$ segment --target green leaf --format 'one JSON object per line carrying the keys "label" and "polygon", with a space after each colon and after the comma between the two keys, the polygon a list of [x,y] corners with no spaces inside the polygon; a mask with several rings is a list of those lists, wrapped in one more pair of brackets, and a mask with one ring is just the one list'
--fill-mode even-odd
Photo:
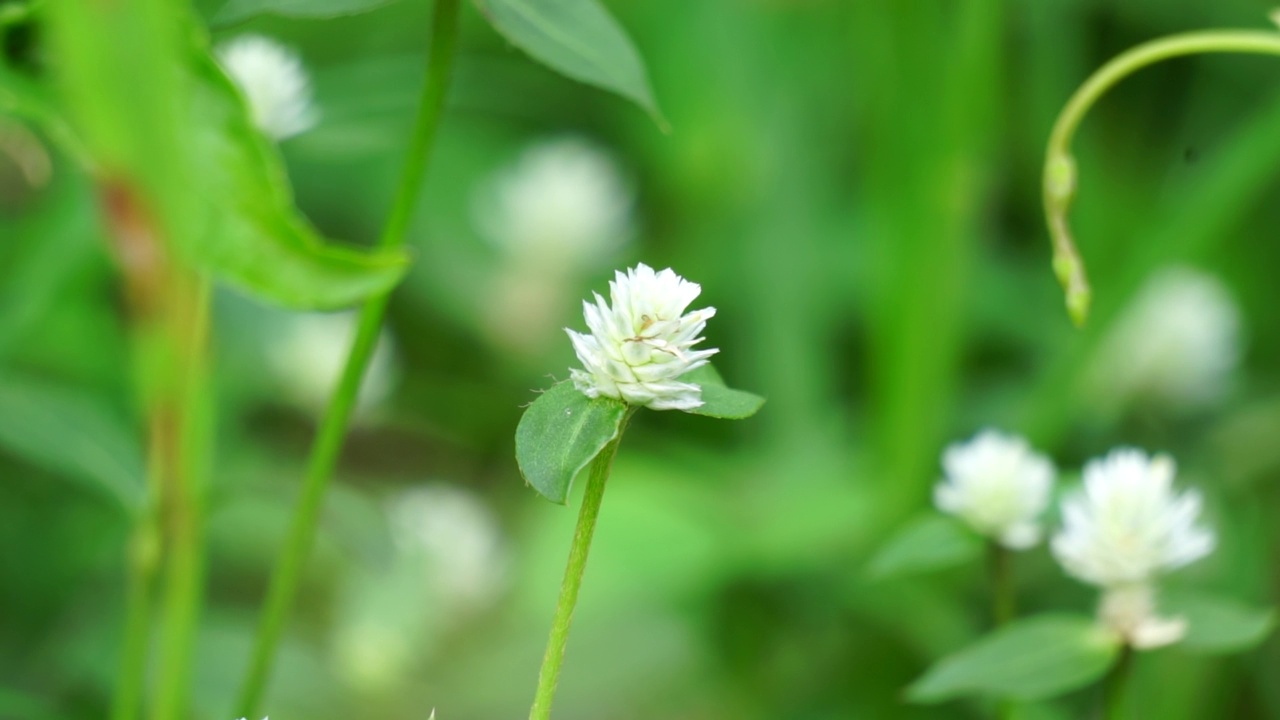
{"label": "green leaf", "polygon": [[53,470],[114,498],[129,512],[142,507],[145,494],[145,468],[141,440],[131,430],[125,421],[87,395],[68,389],[9,375],[0,375],[0,447],[37,466]]}
{"label": "green leaf", "polygon": [[542,495],[553,502],[565,505],[573,478],[616,436],[627,410],[626,404],[618,400],[606,398],[589,399],[569,381],[563,381],[544,392],[526,409],[516,430],[516,454],[518,465],[527,482]]}
{"label": "green leaf", "polygon": [[954,518],[930,512],[906,524],[883,545],[868,564],[867,573],[870,578],[883,579],[944,569],[972,562],[982,555],[983,544],[978,536]]}
{"label": "green leaf", "polygon": [[597,0],[475,0],[477,7],[506,39],[536,59],[567,77],[611,91],[631,100],[649,112],[658,124],[665,129],[667,124],[654,98],[642,59],[623,29]]}
{"label": "green leaf", "polygon": [[241,96],[206,51],[194,58],[193,124],[196,128],[196,149],[203,197],[207,200],[202,235],[185,247],[194,262],[228,283],[252,295],[295,309],[321,310],[348,306],[393,288],[407,270],[407,257],[400,251],[367,251],[325,243],[295,209],[289,184],[276,148],[252,125],[251,116]]}
{"label": "green leaf", "polygon": [[680,376],[679,381],[700,384],[703,405],[687,412],[700,415],[724,419],[743,419],[753,415],[765,404],[765,399],[749,392],[728,388],[715,368],[709,364]]}
{"label": "green leaf", "polygon": [[322,19],[353,15],[368,12],[393,3],[396,0],[229,0],[215,15],[214,22],[220,25],[236,23],[246,20],[258,15],[269,14],[297,18]]}
{"label": "green leaf", "polygon": [[1098,627],[1094,619],[1082,616],[1043,615],[1014,622],[935,664],[926,674],[907,689],[907,696],[912,702],[933,703],[970,695],[988,695],[1018,700],[1046,699],[1084,686],[1100,678],[1112,664],[1120,647],[1119,638]]}
{"label": "green leaf", "polygon": [[1170,592],[1159,601],[1161,614],[1186,619],[1188,632],[1177,647],[1198,654],[1222,654],[1248,650],[1263,642],[1276,626],[1276,613],[1274,608],[1257,608],[1248,606],[1233,600],[1201,593],[1183,592]]}

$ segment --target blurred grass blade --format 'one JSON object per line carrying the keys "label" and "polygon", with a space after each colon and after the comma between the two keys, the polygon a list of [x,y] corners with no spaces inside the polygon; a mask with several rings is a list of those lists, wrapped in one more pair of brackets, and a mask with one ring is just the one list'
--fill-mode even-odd
{"label": "blurred grass blade", "polygon": [[693,414],[724,419],[744,419],[752,416],[764,405],[765,399],[755,394],[727,387],[718,372],[712,365],[709,364],[681,376],[680,381],[700,384],[703,406],[688,411]]}
{"label": "blurred grass blade", "polygon": [[204,233],[186,248],[196,262],[223,280],[259,298],[297,309],[331,309],[351,305],[391,289],[407,271],[407,258],[401,250],[366,251],[326,244],[296,211],[283,164],[275,148],[252,124],[251,115],[239,93],[206,51],[194,59],[195,88],[192,113],[197,135],[196,149],[207,197]]}
{"label": "blurred grass blade", "polygon": [[576,389],[571,381],[564,381],[543,392],[528,408],[520,420],[516,433],[516,457],[521,471],[528,484],[553,503],[565,504],[574,478],[617,434],[628,407],[620,401],[606,398],[590,399]]}
{"label": "blurred grass blade", "polygon": [[216,25],[226,25],[244,21],[259,15],[269,14],[297,18],[322,19],[339,17],[365,13],[390,4],[397,0],[228,0],[212,19]]}
{"label": "blurred grass blade", "polygon": [[0,447],[33,464],[56,472],[115,498],[129,513],[138,510],[143,504],[145,493],[145,466],[140,439],[133,434],[126,422],[90,396],[69,389],[47,385],[31,379],[5,374],[0,376]]}
{"label": "blurred grass blade", "polygon": [[625,31],[597,0],[474,0],[479,9],[505,38],[534,58],[567,77],[617,93],[644,108],[665,131],[667,124],[654,98],[644,63]]}
{"label": "blurred grass blade", "polygon": [[1201,654],[1223,654],[1248,650],[1262,643],[1276,627],[1277,616],[1274,608],[1255,608],[1233,600],[1202,593],[1184,592],[1171,592],[1160,602],[1162,613],[1183,618],[1187,621],[1187,634],[1177,647],[1184,650]]}
{"label": "blurred grass blade", "polygon": [[1087,685],[1102,677],[1115,660],[1120,644],[1116,637],[1099,628],[1093,618],[1065,615],[1042,615],[1012,623],[937,663],[907,690],[908,699],[920,703],[935,703],[966,696],[991,696],[1021,700],[1046,699]]}
{"label": "blurred grass blade", "polygon": [[868,564],[867,573],[870,578],[879,580],[954,567],[975,561],[982,556],[983,545],[978,536],[953,518],[930,512],[907,523],[882,546]]}

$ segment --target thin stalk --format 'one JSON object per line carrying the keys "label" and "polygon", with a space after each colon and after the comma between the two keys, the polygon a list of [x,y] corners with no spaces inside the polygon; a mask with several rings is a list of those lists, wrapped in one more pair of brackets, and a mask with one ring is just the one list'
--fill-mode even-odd
{"label": "thin stalk", "polygon": [[[357,332],[337,388],[331,399],[311,451],[302,493],[294,514],[287,539],[270,582],[259,625],[249,670],[239,700],[239,716],[250,717],[256,714],[269,678],[272,662],[312,545],[327,486],[332,476],[363,376],[377,341],[390,293],[369,299],[361,309]],[[378,245],[384,249],[403,246],[406,232],[420,190],[442,112],[455,50],[460,0],[435,0],[425,80],[409,150],[389,216]]]}
{"label": "thin stalk", "polygon": [[1242,31],[1222,30],[1179,34],[1145,43],[1122,53],[1099,69],[1074,93],[1058,116],[1048,142],[1043,177],[1043,198],[1047,221],[1054,248],[1054,269],[1066,293],[1068,310],[1077,325],[1082,325],[1088,313],[1091,295],[1083,263],[1071,235],[1067,217],[1076,190],[1077,171],[1070,147],[1075,132],[1090,108],[1111,88],[1130,75],[1145,67],[1174,57],[1211,53],[1235,53],[1280,55],[1280,33],[1273,31]]}
{"label": "thin stalk", "polygon": [[174,447],[169,472],[161,495],[166,544],[164,600],[160,642],[160,671],[157,696],[151,716],[157,720],[180,720],[188,716],[188,702],[204,582],[204,495],[208,453],[207,351],[210,317],[210,288],[207,279],[180,272],[175,275],[169,319],[181,370],[173,414],[178,428],[163,430]]}
{"label": "thin stalk", "polygon": [[592,462],[561,588],[542,665],[540,670],[537,688],[529,716],[530,720],[548,720],[566,650],[568,636],[605,488],[627,419],[624,419],[617,437],[602,449]]}
{"label": "thin stalk", "polygon": [[998,542],[988,540],[987,549],[987,565],[992,596],[993,624],[998,628],[1012,621],[1016,614],[1016,596],[1013,584],[1012,553]]}
{"label": "thin stalk", "polygon": [[127,556],[126,620],[125,635],[112,707],[111,720],[136,720],[140,709],[145,683],[146,665],[150,634],[151,591],[159,561],[160,543],[153,513],[149,508],[141,511],[129,541]]}
{"label": "thin stalk", "polygon": [[1122,720],[1125,716],[1125,703],[1126,691],[1132,672],[1135,654],[1131,646],[1125,644],[1121,651],[1120,657],[1108,675],[1105,682],[1104,699],[1104,720]]}

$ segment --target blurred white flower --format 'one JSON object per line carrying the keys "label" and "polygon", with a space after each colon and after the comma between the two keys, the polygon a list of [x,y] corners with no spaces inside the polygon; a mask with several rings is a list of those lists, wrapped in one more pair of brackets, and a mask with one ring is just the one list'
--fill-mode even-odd
{"label": "blurred white flower", "polygon": [[[339,381],[357,330],[358,316],[355,312],[323,313],[290,315],[286,324],[267,345],[267,359],[286,399],[314,413],[322,413]],[[385,329],[378,339],[357,397],[356,415],[367,413],[383,403],[394,389],[397,373],[393,344]]]}
{"label": "blurred white flower", "polygon": [[496,601],[508,578],[508,550],[497,518],[477,495],[454,486],[438,484],[411,489],[393,498],[385,508],[394,551],[386,566],[363,568],[354,573],[344,590],[332,649],[337,670],[353,688],[372,694],[385,694],[411,676],[414,665],[434,652],[442,639],[466,618]]}
{"label": "blurred white flower", "polygon": [[632,236],[633,193],[610,156],[589,142],[578,138],[566,137],[538,143],[528,148],[514,165],[501,171],[478,190],[473,203],[475,222],[483,234],[494,244],[520,261],[543,266],[587,266],[606,258]]}
{"label": "blurred white flower", "polygon": [[934,501],[939,510],[960,517],[976,531],[1011,549],[1026,549],[1038,543],[1042,533],[1037,520],[1048,505],[1056,472],[1054,466],[1046,457],[1033,451],[1025,439],[986,429],[968,442],[950,445],[943,454],[944,477],[934,488]]}
{"label": "blurred white flower", "polygon": [[244,94],[256,125],[267,135],[276,140],[282,140],[308,130],[318,119],[313,105],[309,78],[298,55],[274,40],[258,35],[243,35],[219,45],[216,54],[223,68]]}
{"label": "blurred white flower", "polygon": [[1063,528],[1052,540],[1052,551],[1068,573],[1085,582],[1099,586],[1105,590],[1099,612],[1101,621],[1137,648],[1150,648],[1178,641],[1186,630],[1182,620],[1161,618],[1155,614],[1154,583],[1160,574],[1184,566],[1211,553],[1217,542],[1212,532],[1196,525],[1202,503],[1199,493],[1189,489],[1178,495],[1172,487],[1176,468],[1171,458],[1161,455],[1150,458],[1137,449],[1115,449],[1103,459],[1090,461],[1084,469],[1084,491],[1062,503]]}
{"label": "blurred white flower", "polygon": [[1228,388],[1231,375],[1240,360],[1240,312],[1222,283],[1210,275],[1180,266],[1157,272],[1145,285],[1108,334],[1091,369],[1090,384],[1095,395],[1107,403],[1121,403],[1133,400],[1150,400],[1177,408],[1198,408],[1222,398]]}
{"label": "blurred white flower", "polygon": [[493,601],[505,582],[507,568],[506,547],[498,520],[486,504],[473,493],[450,485],[438,484],[408,490],[393,501],[388,511],[393,538],[399,551],[422,565],[431,578],[430,586],[448,602],[471,608],[481,607]]}
{"label": "blurred white flower", "polygon": [[668,268],[657,272],[643,263],[625,273],[617,272],[610,284],[611,306],[597,292],[594,303],[584,302],[584,315],[591,334],[583,334],[567,329],[577,355],[585,369],[571,369],[571,377],[577,388],[591,398],[606,396],[658,410],[691,410],[702,405],[700,385],[677,380],[685,373],[707,364],[717,349],[692,350],[692,346],[704,340],[699,335],[715,312],[714,307],[684,313],[687,307],[701,293],[700,285],[685,280]]}

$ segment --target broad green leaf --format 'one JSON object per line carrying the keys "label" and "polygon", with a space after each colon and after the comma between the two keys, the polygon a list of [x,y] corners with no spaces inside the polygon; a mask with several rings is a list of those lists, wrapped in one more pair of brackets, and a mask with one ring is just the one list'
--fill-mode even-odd
{"label": "broad green leaf", "polygon": [[974,561],[982,555],[983,545],[979,537],[955,519],[935,513],[928,513],[906,524],[883,545],[868,564],[867,571],[869,578],[881,579],[932,571],[953,567]]}
{"label": "broad green leaf", "polygon": [[393,3],[396,0],[230,0],[215,14],[214,21],[218,24],[229,24],[243,21],[258,15],[269,14],[298,18],[322,19],[353,15],[368,12]]}
{"label": "broad green leaf", "polygon": [[203,197],[207,200],[203,233],[187,249],[194,261],[226,282],[261,298],[295,309],[329,309],[351,305],[393,287],[405,273],[408,264],[403,252],[365,251],[325,243],[296,210],[281,159],[275,149],[252,124],[251,117],[239,93],[206,52],[194,59],[193,76],[195,83],[193,114]]}
{"label": "broad green leaf", "polygon": [[145,495],[145,468],[141,440],[131,430],[127,423],[91,397],[72,390],[6,374],[0,376],[0,447],[34,465],[55,471],[107,494],[116,500],[129,512],[141,508]]}
{"label": "broad green leaf", "polygon": [[680,381],[699,384],[701,388],[702,406],[689,411],[690,413],[724,419],[742,419],[752,416],[763,406],[765,399],[755,394],[727,387],[714,367],[709,364],[679,377]]}
{"label": "broad green leaf", "polygon": [[597,0],[475,0],[477,7],[506,39],[536,59],[567,77],[614,92],[635,102],[651,114],[659,125],[665,128],[666,122],[654,98],[642,59],[623,29]]}
{"label": "broad green leaf", "polygon": [[1100,678],[1112,664],[1120,647],[1119,638],[1098,627],[1094,618],[1064,615],[1044,615],[1017,621],[983,638],[966,648],[938,662],[907,690],[908,699],[920,703],[935,703],[964,696],[985,695],[1018,700],[1046,699],[1084,686]]}
{"label": "broad green leaf", "polygon": [[1201,593],[1181,592],[1170,592],[1159,601],[1161,614],[1184,618],[1187,623],[1187,634],[1177,646],[1187,651],[1202,654],[1222,654],[1248,650],[1264,641],[1277,625],[1275,608],[1254,608],[1229,599]]}
{"label": "broad green leaf", "polygon": [[40,129],[66,153],[82,164],[86,164],[87,154],[82,144],[76,137],[54,100],[50,89],[0,64],[0,114],[7,114],[27,120]]}
{"label": "broad green leaf", "polygon": [[605,398],[590,399],[576,389],[571,381],[563,381],[544,392],[526,409],[516,430],[516,454],[518,465],[527,482],[542,495],[553,502],[565,505],[573,478],[618,434],[620,425],[628,408],[622,401]]}

